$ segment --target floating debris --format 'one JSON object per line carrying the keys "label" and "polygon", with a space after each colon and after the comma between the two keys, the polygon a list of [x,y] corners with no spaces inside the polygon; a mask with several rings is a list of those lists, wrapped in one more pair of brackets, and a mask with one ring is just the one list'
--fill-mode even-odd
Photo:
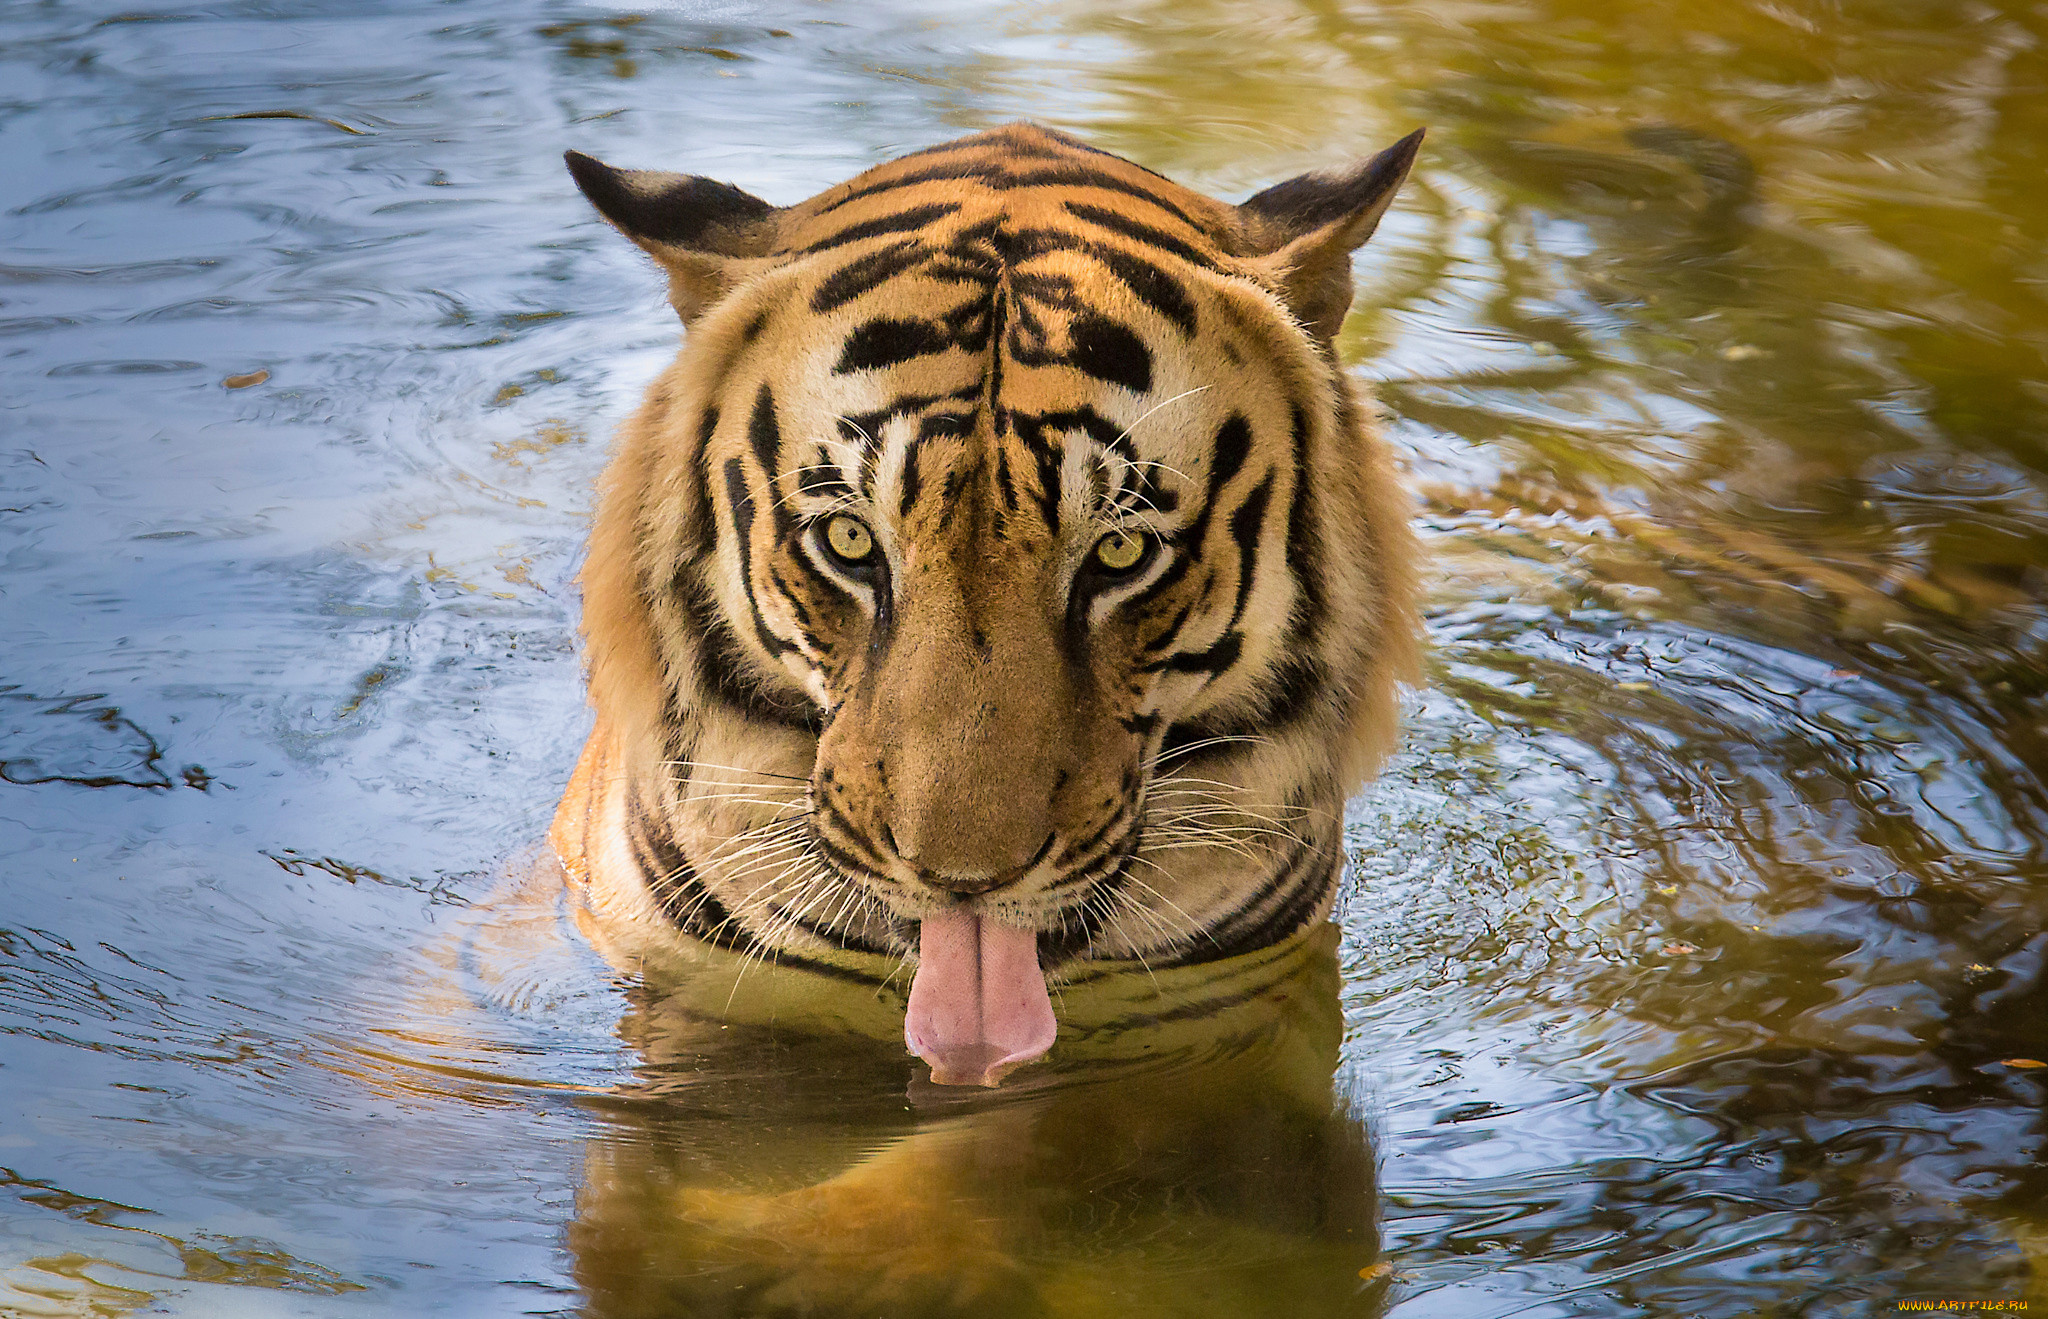
{"label": "floating debris", "polygon": [[323,124],[352,135],[366,136],[373,135],[372,131],[355,127],[336,119],[295,110],[273,110],[245,112],[200,117],[202,122],[213,121],[289,119]]}

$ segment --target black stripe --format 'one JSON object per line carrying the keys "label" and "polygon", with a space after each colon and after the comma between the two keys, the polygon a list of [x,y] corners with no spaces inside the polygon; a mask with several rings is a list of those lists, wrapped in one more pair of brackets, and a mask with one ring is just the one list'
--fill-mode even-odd
{"label": "black stripe", "polygon": [[1225,273],[1216,258],[1181,239],[1160,229],[1134,220],[1118,211],[1070,200],[1063,203],[1064,209],[1078,218],[1133,240],[1171,253],[1196,266],[1221,273]]}
{"label": "black stripe", "polygon": [[[984,392],[982,384],[977,382],[973,385],[945,394],[906,394],[895,396],[882,408],[872,412],[850,414],[840,419],[839,431],[847,440],[864,445],[879,438],[883,425],[898,417],[916,414],[938,403],[948,401],[969,402],[980,401]],[[945,415],[959,416],[964,414],[952,412]]]}
{"label": "black stripe", "polygon": [[997,347],[990,355],[989,365],[984,384],[983,403],[988,412],[995,433],[999,436],[1006,434],[1010,427],[1010,414],[1000,401],[1004,368],[1002,348],[1011,316],[1011,296],[1005,281],[999,279],[990,296],[988,328],[990,340]]}
{"label": "black stripe", "polygon": [[944,249],[949,257],[972,265],[985,278],[992,281],[1000,275],[1000,261],[995,259],[993,243],[1004,226],[1004,217],[997,214],[954,230]]}
{"label": "black stripe", "polygon": [[1061,186],[1084,187],[1119,193],[1145,202],[1166,212],[1192,229],[1202,230],[1204,226],[1178,204],[1152,190],[1102,171],[1077,164],[1062,164],[1050,168],[1017,173],[990,185],[1006,189]]}
{"label": "black stripe", "polygon": [[[771,563],[768,569],[770,580],[781,594],[786,605],[790,608],[793,620],[804,641],[809,643],[813,651],[826,649],[819,645],[810,612],[777,567]],[[797,562],[800,568],[817,575],[806,557],[798,555]]]}
{"label": "black stripe", "polygon": [[1212,677],[1228,669],[1242,656],[1243,634],[1233,629],[1227,632],[1213,645],[1201,652],[1175,654],[1163,660],[1150,662],[1142,666],[1145,671],[1156,672],[1205,674]]}
{"label": "black stripe", "polygon": [[[1226,915],[1208,926],[1202,951],[1206,960],[1252,951],[1264,945],[1259,936],[1269,928],[1272,918],[1285,913],[1298,899],[1297,885],[1303,886],[1303,878],[1321,857],[1321,846],[1297,839],[1289,852],[1279,860],[1273,872]],[[1274,908],[1270,914],[1265,910],[1270,904]]]}
{"label": "black stripe", "polygon": [[664,863],[657,857],[657,849],[649,843],[650,828],[644,804],[636,790],[629,796],[626,833],[626,841],[635,866],[649,890],[661,898],[663,889],[685,877],[694,878],[694,870],[680,854]]}
{"label": "black stripe", "polygon": [[964,468],[957,467],[948,471],[941,486],[941,493],[938,503],[938,527],[942,530],[950,527],[955,512],[963,506],[968,491],[979,485],[986,470],[986,458],[977,456]]}
{"label": "black stripe", "polygon": [[1091,950],[1094,941],[1104,933],[1109,913],[1117,907],[1117,898],[1128,884],[1128,857],[1124,862],[1106,873],[1094,884],[1086,900],[1077,907],[1068,909],[1078,918],[1074,926],[1063,925],[1058,931],[1042,931],[1038,937],[1041,966],[1051,966]]}
{"label": "black stripe", "polygon": [[1315,645],[1328,611],[1322,576],[1322,549],[1316,519],[1315,491],[1311,479],[1308,448],[1309,421],[1306,412],[1297,404],[1292,410],[1292,437],[1294,478],[1288,517],[1287,561],[1300,596],[1294,615],[1290,649]]}
{"label": "black stripe", "polygon": [[[1078,865],[1066,875],[1049,883],[1044,891],[1048,894],[1094,883],[1107,877],[1111,872],[1124,867],[1139,840],[1140,830],[1127,828],[1096,856]],[[1123,817],[1128,820],[1130,814],[1127,809]]]}
{"label": "black stripe", "polygon": [[[1137,254],[1060,229],[1034,228],[1001,232],[996,241],[1002,259],[1013,267],[1051,252],[1078,252],[1095,259],[1138,298],[1191,336],[1196,330],[1195,308],[1180,280],[1161,266]],[[1071,278],[1049,272],[1033,272],[1027,275],[1012,275],[1019,292],[1048,304],[1071,310],[1086,310]]]}
{"label": "black stripe", "polygon": [[707,942],[736,951],[752,952],[766,951],[703,882],[696,869],[665,827],[655,821],[637,792],[632,796],[629,837],[649,888],[675,927]]}
{"label": "black stripe", "polygon": [[1087,252],[1110,270],[1141,301],[1175,324],[1187,337],[1195,336],[1197,327],[1195,307],[1180,282],[1159,266],[1129,253],[1102,244],[1087,244]]}
{"label": "black stripe", "polygon": [[864,294],[915,265],[927,256],[929,249],[916,239],[905,239],[860,257],[823,280],[813,294],[810,305],[815,312],[828,313]]}
{"label": "black stripe", "polygon": [[[703,515],[695,519],[695,533],[690,548],[691,557],[701,561],[709,558],[715,552],[716,538],[715,519],[711,516],[708,507],[700,502],[697,506]],[[717,406],[707,406],[700,419],[696,458],[701,470],[708,471],[703,465],[720,419],[720,414]]]}
{"label": "black stripe", "polygon": [[1272,491],[1272,477],[1269,472],[1252,489],[1230,519],[1230,533],[1239,550],[1239,576],[1233,611],[1226,627],[1235,628],[1243,616],[1256,575],[1258,555],[1258,543]]}
{"label": "black stripe", "polygon": [[881,235],[914,231],[960,210],[960,203],[936,203],[911,208],[903,211],[856,223],[802,249],[803,254],[812,254]]}
{"label": "black stripe", "polygon": [[696,640],[696,690],[689,694],[697,700],[712,699],[748,719],[814,734],[821,730],[820,712],[807,700],[788,706],[770,700],[757,680],[738,640],[717,608],[713,592],[692,567],[679,568],[671,580],[671,590],[683,612],[685,624]]}
{"label": "black stripe", "polygon": [[[814,461],[801,468],[797,473],[799,490],[806,495],[819,496],[847,496],[855,493],[854,487],[847,481],[843,472],[834,461],[830,452],[821,445],[814,450]],[[857,438],[849,434],[848,439]]]}
{"label": "black stripe", "polygon": [[996,481],[1003,509],[1014,514],[1019,508],[1019,500],[1011,472],[1008,449],[999,448],[996,457]]}
{"label": "black stripe", "polygon": [[[1127,603],[1137,607],[1181,583],[1200,557],[1224,487],[1241,471],[1251,449],[1251,427],[1243,415],[1234,413],[1219,427],[1212,448],[1204,502],[1190,527],[1170,539],[1179,551],[1165,570]],[[1149,644],[1147,650],[1156,653],[1170,646],[1187,619],[1184,614],[1167,634]]]}
{"label": "black stripe", "polygon": [[1037,452],[1053,451],[1056,447],[1043,436],[1047,430],[1080,430],[1105,447],[1124,455],[1128,460],[1135,461],[1128,435],[1102,414],[1089,406],[1083,405],[1075,409],[1034,413],[1018,412],[1012,414],[1012,422],[1019,436]]}
{"label": "black stripe", "polygon": [[[778,963],[869,986],[882,982],[872,975],[773,947],[743,925],[706,883],[667,829],[654,820],[637,793],[632,797],[628,840],[645,882],[666,915],[679,930],[702,941],[743,954],[771,956]],[[777,918],[826,942],[857,952],[886,956],[902,950],[880,946],[849,932],[833,932],[769,904]]]}
{"label": "black stripe", "polygon": [[1130,329],[1093,311],[1075,310],[1068,322],[1068,349],[1064,354],[1054,350],[1038,307],[1078,308],[1081,304],[1070,293],[1072,285],[1065,277],[1012,274],[1009,281],[1015,288],[1016,298],[1004,346],[1012,358],[1025,367],[1066,365],[1101,380],[1143,394],[1151,389],[1152,357],[1143,340]]}
{"label": "black stripe", "polygon": [[1057,451],[1049,449],[1033,450],[1036,461],[1037,500],[1041,518],[1048,533],[1056,536],[1060,528],[1060,516],[1059,512],[1061,455]]}
{"label": "black stripe", "polygon": [[1076,369],[1096,378],[1141,394],[1150,392],[1152,379],[1152,356],[1141,338],[1125,326],[1100,315],[1084,314],[1073,317],[1069,326],[1071,349],[1067,361]]}
{"label": "black stripe", "polygon": [[[1127,610],[1141,609],[1179,585],[1195,566],[1209,511],[1206,507],[1199,513],[1191,535],[1186,531],[1165,534],[1162,539],[1175,550],[1165,569],[1150,582],[1126,599],[1122,607]],[[1165,632],[1147,644],[1145,653],[1156,654],[1170,648],[1187,622],[1196,602],[1190,602]]]}
{"label": "black stripe", "polygon": [[849,336],[834,370],[838,374],[891,367],[916,358],[946,351],[956,346],[956,338],[943,327],[930,321],[877,318],[862,324]]}
{"label": "black stripe", "polygon": [[1116,506],[1131,511],[1155,511],[1162,515],[1173,514],[1180,506],[1180,492],[1161,484],[1155,473],[1166,470],[1164,465],[1139,458],[1129,431],[1120,431],[1113,441],[1106,445],[1124,456],[1129,465],[1127,482],[1118,489],[1114,502]]}
{"label": "black stripe", "polygon": [[[1157,264],[1134,253],[1063,230],[1034,228],[1004,232],[999,241],[1002,258],[1013,266],[1051,252],[1081,252],[1096,260],[1141,300],[1180,327],[1185,334],[1192,335],[1196,329],[1195,309],[1180,280]],[[1083,306],[1069,277],[1043,272],[1032,274],[1029,284],[1019,284],[1020,290],[1049,303],[1071,309]]]}
{"label": "black stripe", "polygon": [[1004,149],[993,144],[990,139],[1000,136],[1000,129],[984,135],[980,134],[965,138],[955,139],[903,154],[886,163],[892,165],[906,161],[926,158],[989,152]]}
{"label": "black stripe", "polygon": [[1155,469],[1164,470],[1161,464],[1140,460],[1133,463],[1136,474],[1135,482],[1129,489],[1138,502],[1137,508],[1155,510],[1162,515],[1170,515],[1180,508],[1180,491],[1161,484],[1155,474]]}
{"label": "black stripe", "polygon": [[[1303,613],[1319,622],[1323,603],[1320,587],[1296,565],[1294,575],[1302,585],[1304,604],[1299,603],[1283,646],[1283,656],[1270,671],[1259,709],[1218,724],[1202,718],[1169,730],[1169,741],[1207,736],[1272,735],[1328,701],[1329,673],[1313,652],[1314,631],[1304,625]],[[1175,656],[1162,667],[1171,672],[1220,672],[1216,661],[1234,662],[1240,656],[1242,634],[1235,629],[1244,612],[1255,577],[1256,546],[1271,492],[1272,476],[1267,474],[1231,518],[1232,534],[1240,550],[1240,573],[1234,609],[1221,646],[1230,648],[1219,655],[1217,646],[1199,656]],[[1302,490],[1289,511],[1289,545],[1291,565],[1298,538],[1313,534],[1302,529],[1297,516],[1308,491]],[[1299,452],[1301,414],[1297,410],[1297,448]],[[1297,464],[1297,484],[1305,475]],[[1150,649],[1163,649],[1163,643],[1156,641]]]}
{"label": "black stripe", "polygon": [[[934,182],[975,181],[997,192],[1036,187],[1082,187],[1114,192],[1146,202],[1197,230],[1205,227],[1177,203],[1141,185],[1051,154],[1008,152],[996,161],[936,166],[858,188],[821,209],[823,215],[865,197]],[[1005,167],[1017,160],[1045,160],[1057,162],[1046,167],[1013,172]]]}
{"label": "black stripe", "polygon": [[1169,186],[1176,186],[1162,174],[1112,153],[1059,130],[1040,128],[1046,135],[1074,151],[1109,159],[1157,179]]}
{"label": "black stripe", "polygon": [[906,448],[902,465],[900,479],[899,518],[907,519],[919,495],[922,485],[919,450],[914,444]]}
{"label": "black stripe", "polygon": [[1147,644],[1145,652],[1155,654],[1169,650],[1188,622],[1198,601],[1190,600],[1183,604],[1171,623],[1157,638]]}
{"label": "black stripe", "polygon": [[971,411],[946,411],[927,414],[920,419],[917,437],[919,441],[940,437],[963,438],[971,434],[975,420],[975,413]]}
{"label": "black stripe", "polygon": [[1130,816],[1133,803],[1127,798],[1090,836],[1069,845],[1054,864],[1070,865],[1084,858],[1100,847],[1112,833],[1125,826]]}
{"label": "black stripe", "polygon": [[934,145],[896,157],[885,166],[895,166],[914,160],[951,156],[971,157],[972,164],[953,163],[934,166],[930,171],[901,175],[856,189],[821,208],[819,214],[825,214],[861,198],[924,182],[971,177],[971,171],[987,167],[991,160],[1014,159],[1063,160],[1065,154],[1034,145],[1011,141],[997,142],[978,136]]}
{"label": "black stripe", "polygon": [[1231,937],[1217,939],[1216,957],[1227,957],[1255,951],[1278,942],[1299,930],[1313,915],[1332,887],[1338,870],[1337,864],[1324,857],[1318,849],[1305,873],[1299,877],[1289,897],[1266,918],[1241,929]]}
{"label": "black stripe", "polygon": [[1307,715],[1314,708],[1335,706],[1335,695],[1330,673],[1320,659],[1300,652],[1293,652],[1279,662],[1267,677],[1269,684],[1259,732],[1269,737],[1291,726]]}
{"label": "black stripe", "polygon": [[[843,871],[863,871],[877,875],[886,875],[886,860],[876,845],[862,834],[844,814],[826,797],[821,795],[813,809],[812,841]],[[836,841],[824,831],[827,824],[835,828],[845,837],[845,844]]]}
{"label": "black stripe", "polygon": [[678,762],[694,759],[697,741],[696,732],[691,726],[695,721],[691,713],[696,707],[683,705],[676,683],[670,682],[664,694],[663,707],[664,725],[660,732],[666,760]]}
{"label": "black stripe", "polygon": [[1207,501],[1212,509],[1223,489],[1242,469],[1251,449],[1252,435],[1248,421],[1240,414],[1233,413],[1219,428],[1213,444],[1214,451],[1208,477]]}
{"label": "black stripe", "polygon": [[[988,165],[976,163],[965,165],[942,165],[923,170],[913,171],[885,180],[853,189],[820,209],[819,214],[824,215],[864,198],[932,182],[984,179],[989,171]],[[898,161],[913,158],[905,155]]]}
{"label": "black stripe", "polygon": [[1018,244],[1005,244],[1004,259],[1009,265],[1009,283],[1017,296],[1043,306],[1076,311],[1088,310],[1073,279],[1065,274],[1046,271],[1027,271],[1018,268],[1021,264],[1045,251],[1070,250],[1084,245],[1070,236],[1051,231],[1033,231],[1052,240],[1035,250],[1021,251]]}
{"label": "black stripe", "polygon": [[839,845],[814,829],[814,844],[827,861],[843,873],[878,873],[878,868],[874,863]]}
{"label": "black stripe", "polygon": [[984,287],[974,296],[956,305],[941,315],[941,321],[953,340],[955,346],[968,351],[978,353],[986,349],[989,339],[992,290]]}
{"label": "black stripe", "polygon": [[746,595],[757,642],[772,656],[779,657],[794,650],[793,646],[770,631],[755,596],[752,576],[753,562],[751,550],[754,501],[745,484],[744,468],[740,458],[731,458],[723,465],[725,486],[738,546],[742,588]]}
{"label": "black stripe", "polygon": [[[1195,742],[1206,740],[1209,735],[1200,729],[1196,722],[1180,722],[1170,726],[1161,741],[1160,749],[1154,759],[1154,764],[1163,765],[1170,760],[1179,758],[1184,749]],[[1235,754],[1240,748],[1225,744],[1187,763],[1198,763],[1212,756],[1227,756]]]}
{"label": "black stripe", "polygon": [[[763,479],[772,495],[776,492],[781,460],[781,436],[771,389],[765,381],[760,388],[750,417],[748,434],[749,442],[761,467]],[[771,500],[771,515],[778,538],[788,533],[790,514],[779,497]]]}
{"label": "black stripe", "polygon": [[[1267,740],[1277,737],[1317,710],[1336,711],[1339,698],[1327,669],[1319,658],[1291,652],[1278,661],[1263,678],[1259,705],[1247,711],[1240,707],[1224,717],[1206,715],[1171,725],[1164,741],[1162,755],[1170,753],[1174,748],[1214,738]],[[1230,754],[1227,745],[1210,754]]]}

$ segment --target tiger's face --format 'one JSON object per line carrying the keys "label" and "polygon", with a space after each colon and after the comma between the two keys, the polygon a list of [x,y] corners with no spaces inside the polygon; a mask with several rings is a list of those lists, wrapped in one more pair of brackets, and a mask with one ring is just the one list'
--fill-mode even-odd
{"label": "tiger's face", "polygon": [[[981,235],[934,243],[944,279],[912,267],[819,325],[812,299],[798,304],[811,354],[774,344],[774,311],[750,360],[763,375],[750,411],[710,446],[715,468],[728,474],[722,531],[732,538],[725,616],[760,623],[762,649],[779,655],[784,699],[809,701],[822,727],[809,783],[816,843],[831,862],[905,916],[920,917],[968,895],[1014,922],[1045,928],[1128,855],[1165,730],[1225,700],[1266,668],[1302,593],[1286,563],[1287,511],[1296,477],[1287,409],[1268,373],[1233,369],[1228,359],[1152,354],[1145,341],[1184,333],[1169,315],[1102,287],[1081,314],[1049,297],[1084,281],[1104,284],[1103,267],[1076,242],[1006,265]],[[924,318],[904,317],[904,283],[916,280]],[[788,316],[786,293],[757,294]],[[1240,359],[1272,345],[1241,345]]]}
{"label": "tiger's face", "polygon": [[[1338,456],[1361,430],[1328,348],[1350,294],[1348,254],[1370,231],[1414,156],[1412,138],[1349,176],[1288,184],[1230,208],[1059,136],[1020,126],[895,162],[784,211],[705,180],[622,172],[572,155],[577,180],[603,213],[664,263],[693,344],[651,396],[600,519],[585,592],[601,605],[607,530],[631,565],[618,575],[635,627],[591,623],[596,698],[607,646],[644,645],[666,691],[652,722],[672,770],[649,790],[669,832],[703,838],[690,873],[727,908],[798,906],[746,887],[746,852],[722,862],[718,840],[796,823],[798,861],[829,873],[807,932],[845,946],[916,946],[912,1046],[922,991],[933,1052],[967,1048],[955,1070],[1000,1069],[1010,1053],[1051,1043],[1042,963],[1093,950],[1114,903],[1130,906],[1118,953],[1177,928],[1166,912],[1228,883],[1226,854],[1264,858],[1242,885],[1325,882],[1335,856],[1327,836],[1290,850],[1213,820],[1235,808],[1216,791],[1263,777],[1289,813],[1329,807],[1361,776],[1362,662],[1399,663],[1399,535],[1358,491],[1374,455]],[[735,773],[788,787],[736,802]],[[1213,854],[1173,869],[1161,858],[1206,840]]]}

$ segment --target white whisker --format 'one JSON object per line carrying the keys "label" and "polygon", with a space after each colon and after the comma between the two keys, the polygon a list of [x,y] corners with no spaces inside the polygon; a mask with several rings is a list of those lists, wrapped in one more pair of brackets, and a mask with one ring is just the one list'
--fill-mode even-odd
{"label": "white whisker", "polygon": [[[1157,412],[1171,404],[1209,389],[1209,385],[1202,385],[1182,392],[1164,400],[1150,408],[1121,432],[1117,438],[1118,442],[1130,437],[1137,427]],[[1182,475],[1183,480],[1189,479],[1176,471],[1175,475]],[[1163,466],[1165,464],[1146,464]]]}
{"label": "white whisker", "polygon": [[809,777],[785,774],[750,767],[683,759],[659,762],[671,767],[694,769],[712,769],[776,779],[808,785]]}

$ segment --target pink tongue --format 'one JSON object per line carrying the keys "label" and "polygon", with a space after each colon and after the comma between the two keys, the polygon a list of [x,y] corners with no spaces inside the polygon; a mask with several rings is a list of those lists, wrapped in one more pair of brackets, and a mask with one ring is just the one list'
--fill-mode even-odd
{"label": "pink tongue", "polygon": [[911,987],[904,1035],[909,1049],[929,1064],[935,1084],[996,1086],[1008,1072],[1043,1055],[1053,1044],[1058,1027],[1037,957],[1035,933],[991,923],[961,908],[921,922],[919,962]]}

